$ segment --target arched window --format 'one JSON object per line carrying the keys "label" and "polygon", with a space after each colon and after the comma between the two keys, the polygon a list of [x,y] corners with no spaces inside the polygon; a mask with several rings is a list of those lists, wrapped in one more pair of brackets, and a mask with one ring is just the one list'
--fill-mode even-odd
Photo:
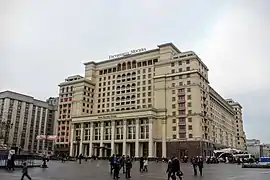
{"label": "arched window", "polygon": [[121,64],[118,64],[117,67],[117,71],[121,71]]}
{"label": "arched window", "polygon": [[126,70],[126,63],[124,63],[126,62],[122,63],[122,70]]}
{"label": "arched window", "polygon": [[127,65],[127,69],[131,69],[131,62],[128,62]]}
{"label": "arched window", "polygon": [[136,60],[132,61],[132,68],[136,68],[136,61],[134,61]]}

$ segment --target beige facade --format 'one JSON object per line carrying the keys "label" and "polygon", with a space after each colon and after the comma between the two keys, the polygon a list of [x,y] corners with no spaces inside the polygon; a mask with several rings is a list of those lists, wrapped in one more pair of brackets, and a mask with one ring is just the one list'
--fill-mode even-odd
{"label": "beige facade", "polygon": [[60,89],[59,94],[58,110],[59,114],[58,119],[58,130],[57,128],[58,139],[56,143],[56,147],[58,151],[68,151],[70,140],[69,136],[71,124],[71,117],[74,117],[84,115],[89,115],[93,114],[93,98],[94,84],[88,79],[86,79],[79,75],[74,75],[76,76],[71,76],[67,78],[64,82],[59,85]]}
{"label": "beige facade", "polygon": [[235,119],[234,128],[236,135],[236,148],[243,150],[246,150],[247,146],[246,145],[246,136],[243,127],[243,122],[242,107],[239,103],[234,101],[231,99],[227,99],[227,101],[232,107],[235,113]]}
{"label": "beige facade", "polygon": [[[72,119],[70,135],[70,155],[73,156],[80,154],[88,155],[107,156],[114,153],[125,154],[137,157],[141,156],[158,157],[167,157],[173,155],[182,156],[187,155],[191,156],[196,155],[210,155],[215,148],[220,147],[236,147],[236,132],[234,131],[235,113],[232,107],[216,92],[209,86],[208,75],[208,68],[193,51],[182,52],[170,43],[160,45],[155,49],[135,54],[126,54],[122,57],[114,59],[97,62],[91,62],[85,63],[85,73],[84,82],[89,81],[89,85],[93,93],[92,98],[92,112],[85,113],[83,102],[76,98],[76,108],[72,107]],[[82,88],[80,93],[84,93],[84,88]]]}
{"label": "beige facade", "polygon": [[55,117],[57,112],[55,106],[43,101],[37,100],[30,96],[25,95],[14,92],[9,91],[0,92],[0,114],[1,134],[5,144],[9,147],[18,148],[24,151],[35,153],[44,153],[47,148],[49,151],[53,151],[53,143],[51,142],[46,143],[44,140],[38,140],[36,139],[38,135],[53,135],[54,131],[54,127]]}

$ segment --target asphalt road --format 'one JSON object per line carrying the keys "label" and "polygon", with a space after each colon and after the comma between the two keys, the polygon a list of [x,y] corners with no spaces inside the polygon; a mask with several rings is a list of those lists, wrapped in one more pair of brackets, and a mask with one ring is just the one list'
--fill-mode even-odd
{"label": "asphalt road", "polygon": [[[70,162],[62,163],[55,161],[50,161],[48,164],[49,168],[45,169],[39,168],[30,168],[29,173],[33,180],[108,180],[112,179],[109,172],[109,166],[107,161],[94,161],[82,162],[82,165],[75,162]],[[252,180],[256,179],[261,180],[270,180],[270,171],[267,169],[242,169],[239,165],[225,164],[221,164],[209,165],[205,164],[203,177],[194,177],[192,173],[192,167],[188,164],[181,164],[181,168],[184,173],[184,180],[248,180]],[[132,180],[149,180],[166,179],[167,177],[165,173],[166,169],[166,163],[154,163],[149,163],[149,173],[139,173],[139,166],[138,162],[133,164],[132,173]],[[0,170],[0,174],[1,180],[20,180],[22,170],[18,169],[13,172],[8,172],[5,170]],[[120,173],[120,179],[125,179],[122,173]]]}

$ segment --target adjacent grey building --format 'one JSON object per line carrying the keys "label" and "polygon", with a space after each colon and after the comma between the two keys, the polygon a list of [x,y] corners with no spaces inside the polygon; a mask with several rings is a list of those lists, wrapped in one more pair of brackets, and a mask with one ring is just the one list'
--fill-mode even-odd
{"label": "adjacent grey building", "polygon": [[10,91],[0,92],[0,130],[1,134],[0,138],[6,146],[14,148],[33,153],[43,153],[47,147],[49,152],[53,150],[53,143],[47,143],[43,140],[37,140],[37,135],[53,135],[55,130],[55,122],[57,110],[57,105],[35,99],[33,97],[26,95]]}

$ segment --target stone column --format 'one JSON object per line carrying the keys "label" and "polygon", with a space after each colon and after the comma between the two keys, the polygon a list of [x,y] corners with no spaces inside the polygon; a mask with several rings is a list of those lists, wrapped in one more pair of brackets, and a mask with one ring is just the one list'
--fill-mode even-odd
{"label": "stone column", "polygon": [[70,153],[69,151],[70,155],[68,156],[73,157],[74,157],[74,153],[73,155],[74,149],[74,125],[72,122],[71,126],[71,130],[70,133],[71,131],[70,138]]}
{"label": "stone column", "polygon": [[92,157],[93,153],[93,123],[90,123],[90,136],[89,151],[89,157]]}
{"label": "stone column", "polygon": [[80,139],[80,143],[79,154],[82,154],[83,152],[83,136],[84,130],[83,132],[84,126],[83,122],[82,124],[81,122],[81,130]]}
{"label": "stone column", "polygon": [[114,141],[115,137],[115,122],[113,119],[111,122],[111,155],[115,154],[115,145]]}
{"label": "stone column", "polygon": [[151,157],[149,158],[153,157],[153,119],[151,118],[149,118],[149,126],[148,124],[149,128],[149,133],[148,131],[149,135],[148,150],[148,157]]}
{"label": "stone column", "polygon": [[[104,122],[101,122],[100,133],[100,147],[103,147],[104,146],[103,142],[104,134]],[[103,150],[104,149],[100,148],[100,152],[99,157],[103,157]]]}
{"label": "stone column", "polygon": [[167,157],[167,153],[166,150],[167,152],[166,147],[166,127],[167,129],[166,124],[166,119],[164,119],[166,118],[162,119],[162,157],[166,157],[165,158]]}
{"label": "stone column", "polygon": [[125,155],[126,155],[126,148],[127,150],[126,146],[126,142],[127,128],[127,123],[125,118],[123,121],[123,147],[122,154]]}
{"label": "stone column", "polygon": [[140,135],[139,129],[140,131],[139,123],[139,119],[136,119],[136,127],[135,142],[135,157],[138,158],[139,156],[139,133]]}

